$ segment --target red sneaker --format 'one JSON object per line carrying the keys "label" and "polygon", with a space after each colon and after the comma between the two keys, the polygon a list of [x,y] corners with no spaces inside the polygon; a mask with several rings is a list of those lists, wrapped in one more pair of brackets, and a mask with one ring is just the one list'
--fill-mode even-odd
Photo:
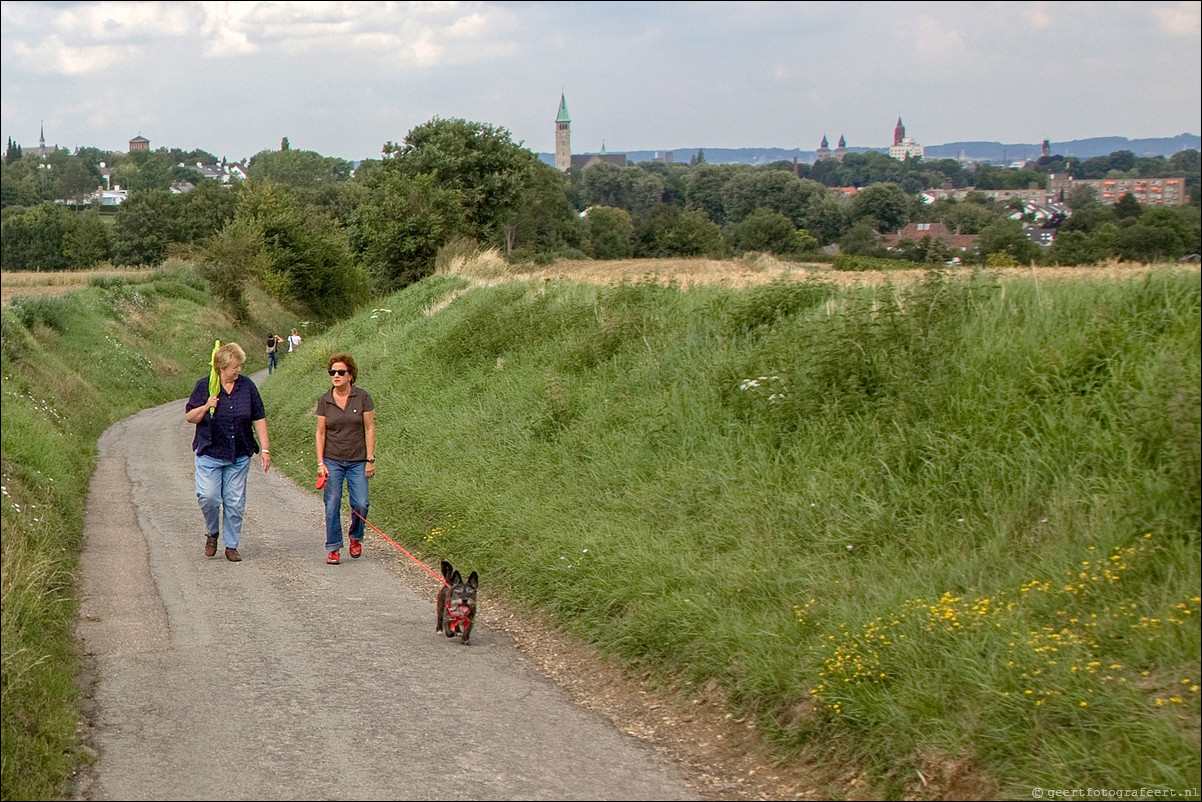
{"label": "red sneaker", "polygon": [[352,558],[357,558],[361,556],[362,552],[362,545],[360,540],[350,539],[349,549],[349,553]]}
{"label": "red sneaker", "polygon": [[330,551],[327,557],[327,564],[333,564],[335,565],[340,563],[340,552],[336,550],[334,551]]}

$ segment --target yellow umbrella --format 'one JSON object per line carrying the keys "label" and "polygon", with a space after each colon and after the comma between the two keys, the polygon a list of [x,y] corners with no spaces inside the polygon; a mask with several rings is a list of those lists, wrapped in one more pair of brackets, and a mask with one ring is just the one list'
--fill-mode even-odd
{"label": "yellow umbrella", "polygon": [[[210,396],[215,396],[219,394],[220,384],[220,378],[215,363],[215,359],[217,352],[221,346],[220,341],[216,339],[210,361],[211,368],[208,387]],[[210,414],[214,414],[216,409],[210,409]]]}

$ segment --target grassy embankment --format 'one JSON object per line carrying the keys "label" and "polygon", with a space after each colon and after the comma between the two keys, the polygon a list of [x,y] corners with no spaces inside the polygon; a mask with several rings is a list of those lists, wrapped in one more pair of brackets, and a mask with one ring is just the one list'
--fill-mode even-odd
{"label": "grassy embankment", "polygon": [[[307,338],[308,348],[351,348],[379,405],[381,474],[374,482],[373,519],[429,555],[445,555],[485,573],[491,586],[550,610],[571,630],[666,677],[716,678],[786,751],[811,743],[869,770],[880,795],[901,793],[952,763],[1004,796],[1045,787],[1196,787],[1198,783],[1199,280],[1197,273],[1132,281],[1062,283],[935,281],[906,290],[780,283],[744,291],[514,282],[469,292],[432,316],[422,312],[469,286],[461,277],[435,276],[324,336]],[[77,755],[71,579],[96,437],[115,419],[188,392],[213,336],[235,336],[191,277],[169,271],[140,287],[118,284],[4,310],[3,797],[61,798]],[[297,479],[310,480],[311,400],[328,380],[287,366],[268,389],[275,449]],[[261,321],[285,329],[287,322],[255,303]]]}
{"label": "grassy embankment", "polygon": [[[1010,797],[1045,788],[1198,788],[1199,780],[1200,281],[1193,271],[1111,281],[934,277],[911,286],[839,288],[820,280],[779,282],[746,290],[699,288],[684,292],[649,281],[603,287],[550,280],[471,288],[463,275],[436,275],[306,343],[308,349],[352,351],[377,405],[379,472],[373,482],[373,522],[431,559],[444,555],[519,601],[550,611],[570,631],[668,681],[718,679],[735,705],[752,713],[783,754],[805,749],[832,764],[864,768],[877,795],[921,794],[923,777],[966,776],[980,794]],[[305,483],[311,480],[312,401],[329,383],[318,370],[303,375],[286,368],[265,391],[281,466]]]}
{"label": "grassy embankment", "polygon": [[[72,772],[80,759],[78,665],[73,629],[78,609],[73,591],[89,482],[95,463],[97,438],[109,425],[144,408],[186,396],[205,368],[215,338],[239,341],[248,352],[248,370],[266,366],[260,342],[269,326],[285,332],[296,320],[259,293],[252,298],[253,331],[242,330],[217,306],[206,285],[182,264],[169,262],[164,269],[137,274],[97,273],[65,295],[18,297],[1,311],[3,399],[0,413],[2,492],[2,608],[3,673],[0,720],[2,724],[2,782],[4,799],[69,798]],[[6,290],[20,281],[16,274],[5,274]]]}

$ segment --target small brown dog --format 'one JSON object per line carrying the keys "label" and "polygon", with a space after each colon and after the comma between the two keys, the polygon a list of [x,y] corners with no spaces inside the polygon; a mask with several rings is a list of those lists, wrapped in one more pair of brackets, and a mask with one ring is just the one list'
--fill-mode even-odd
{"label": "small brown dog", "polygon": [[465,582],[460,573],[452,568],[451,564],[444,560],[441,564],[442,575],[447,584],[440,588],[437,601],[437,610],[436,633],[444,630],[448,639],[460,633],[463,645],[468,644],[477,605],[478,575],[474,570]]}

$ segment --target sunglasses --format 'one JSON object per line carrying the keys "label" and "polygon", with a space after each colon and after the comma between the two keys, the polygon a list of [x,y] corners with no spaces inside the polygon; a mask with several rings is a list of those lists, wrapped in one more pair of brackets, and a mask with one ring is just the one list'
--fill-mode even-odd
{"label": "sunglasses", "polygon": [[350,370],[344,369],[330,369],[328,372],[330,376],[340,375],[339,376],[348,374]]}

